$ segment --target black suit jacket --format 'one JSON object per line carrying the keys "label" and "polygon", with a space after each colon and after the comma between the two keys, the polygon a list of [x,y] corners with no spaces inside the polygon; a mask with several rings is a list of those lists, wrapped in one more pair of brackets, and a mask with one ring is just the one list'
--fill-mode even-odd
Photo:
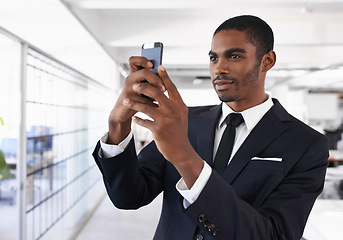
{"label": "black suit jacket", "polygon": [[[101,171],[108,194],[115,206],[124,209],[136,209],[149,203],[163,190],[163,205],[160,220],[156,230],[154,239],[164,240],[197,239],[228,239],[261,240],[274,239],[297,240],[301,238],[306,221],[316,198],[322,191],[327,164],[328,154],[328,139],[322,135],[290,115],[286,111],[277,100],[273,99],[274,105],[264,116],[248,136],[221,176],[213,171],[207,183],[197,200],[187,209],[183,209],[182,200],[174,185],[181,178],[174,166],[165,160],[158,150],[153,142],[143,149],[137,159],[133,139],[123,153],[111,159],[102,159],[98,154],[100,147],[98,143],[93,155]],[[203,159],[212,165],[213,147],[215,127],[221,113],[221,105],[216,106],[194,107],[189,109],[189,139],[193,147]],[[282,161],[268,161],[263,158],[282,158]],[[257,156],[262,160],[251,160]]]}

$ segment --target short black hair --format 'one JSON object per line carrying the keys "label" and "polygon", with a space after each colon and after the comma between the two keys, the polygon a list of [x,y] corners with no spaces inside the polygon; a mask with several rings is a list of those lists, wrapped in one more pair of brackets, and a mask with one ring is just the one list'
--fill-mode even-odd
{"label": "short black hair", "polygon": [[245,33],[247,38],[247,41],[256,47],[256,56],[258,61],[261,61],[264,55],[266,54],[274,48],[274,37],[273,32],[270,26],[263,20],[258,17],[250,15],[242,15],[235,17],[231,18],[223,22],[215,31],[213,36],[219,32],[223,30],[236,30],[241,31]]}

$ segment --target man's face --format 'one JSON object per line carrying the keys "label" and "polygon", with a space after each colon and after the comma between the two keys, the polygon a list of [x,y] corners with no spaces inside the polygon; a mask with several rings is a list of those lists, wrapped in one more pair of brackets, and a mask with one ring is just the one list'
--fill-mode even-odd
{"label": "man's face", "polygon": [[223,30],[214,35],[212,40],[211,51],[209,52],[210,60],[210,72],[213,85],[216,92],[220,100],[224,102],[239,102],[245,106],[252,106],[258,97],[258,95],[264,94],[264,84],[263,80],[259,80],[259,69],[260,63],[256,58],[256,47],[247,42],[244,32],[233,30]]}

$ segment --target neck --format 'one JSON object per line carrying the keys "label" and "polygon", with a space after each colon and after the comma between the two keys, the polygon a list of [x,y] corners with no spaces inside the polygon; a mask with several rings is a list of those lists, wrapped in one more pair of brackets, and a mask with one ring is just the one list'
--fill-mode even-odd
{"label": "neck", "polygon": [[260,104],[266,101],[269,97],[269,95],[265,93],[258,98],[253,101],[255,102],[246,102],[239,100],[238,100],[231,102],[225,102],[233,111],[237,112],[241,112],[247,109],[251,108]]}

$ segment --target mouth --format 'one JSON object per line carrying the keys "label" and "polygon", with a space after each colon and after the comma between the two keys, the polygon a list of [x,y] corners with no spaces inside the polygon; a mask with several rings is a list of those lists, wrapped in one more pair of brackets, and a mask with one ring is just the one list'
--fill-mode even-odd
{"label": "mouth", "polygon": [[221,91],[229,89],[235,82],[235,80],[231,78],[223,77],[218,76],[218,77],[213,80],[213,86],[214,86],[216,90]]}

